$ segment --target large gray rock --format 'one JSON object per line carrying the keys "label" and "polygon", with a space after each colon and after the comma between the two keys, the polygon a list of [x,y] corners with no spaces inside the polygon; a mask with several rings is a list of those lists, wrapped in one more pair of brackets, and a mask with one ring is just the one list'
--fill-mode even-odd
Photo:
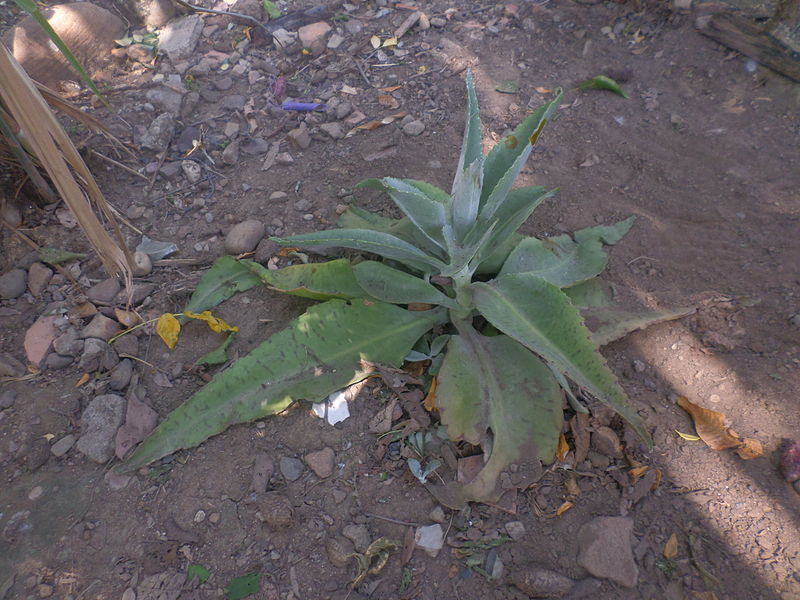
{"label": "large gray rock", "polygon": [[180,116],[183,94],[166,87],[157,87],[147,91],[145,95],[148,102],[152,103],[155,107],[164,112],[169,113],[174,117]]}
{"label": "large gray rock", "polygon": [[175,123],[172,114],[165,112],[158,116],[152,121],[150,127],[138,138],[139,145],[143,148],[154,151],[161,151],[165,149],[174,135],[175,127]]}
{"label": "large gray rock", "polygon": [[172,20],[159,34],[159,52],[166,54],[172,63],[188,58],[193,54],[202,32],[203,26],[203,19],[198,15],[192,15]]}
{"label": "large gray rock", "polygon": [[632,519],[627,517],[596,517],[581,527],[578,533],[579,551],[577,563],[595,577],[608,579],[630,588],[636,587],[638,576],[638,568],[634,559],[631,544],[631,537],[634,523]]}
{"label": "large gray rock", "polygon": [[114,453],[114,440],[117,429],[122,425],[125,411],[125,400],[120,396],[112,394],[98,396],[93,399],[84,411],[82,417],[82,434],[76,445],[77,449],[89,459],[98,463],[104,463],[111,459]]}
{"label": "large gray rock", "polygon": [[27,285],[27,272],[22,269],[14,269],[0,276],[0,299],[13,299],[18,297],[25,292]]}

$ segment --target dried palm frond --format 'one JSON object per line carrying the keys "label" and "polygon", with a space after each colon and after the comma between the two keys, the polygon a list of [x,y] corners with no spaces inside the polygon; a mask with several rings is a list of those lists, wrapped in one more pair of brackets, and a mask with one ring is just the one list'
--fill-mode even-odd
{"label": "dried palm frond", "polygon": [[[0,116],[11,136],[1,133],[10,146],[10,150],[18,159],[17,152],[23,145],[45,170],[59,194],[71,210],[108,273],[112,275],[121,275],[129,289],[132,275],[130,267],[131,261],[130,253],[110,208],[87,166],[68,136],[49,108],[38,89],[7,49],[0,43],[0,101],[7,117]],[[116,241],[108,232],[98,216],[98,212],[112,229]],[[10,127],[18,127],[18,131],[13,131]]]}

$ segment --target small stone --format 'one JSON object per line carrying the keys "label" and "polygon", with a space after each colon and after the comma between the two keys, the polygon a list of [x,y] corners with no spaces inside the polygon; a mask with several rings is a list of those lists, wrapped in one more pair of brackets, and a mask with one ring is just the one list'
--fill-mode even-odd
{"label": "small stone", "polygon": [[220,513],[214,512],[209,515],[208,519],[211,524],[215,524],[219,523],[221,517]]}
{"label": "small stone", "polygon": [[223,131],[224,135],[232,140],[238,136],[240,129],[240,125],[236,122],[231,121],[227,122]]}
{"label": "small stone", "polygon": [[599,469],[605,469],[609,467],[611,461],[608,457],[604,455],[594,451],[590,450],[587,455],[588,458],[594,468]]}
{"label": "small stone", "polygon": [[337,120],[342,120],[348,117],[353,111],[353,107],[351,102],[347,100],[342,100],[336,107],[335,112],[335,116]]}
{"label": "small stone", "polygon": [[165,87],[158,87],[147,91],[145,95],[146,100],[155,106],[159,111],[168,113],[173,117],[177,117],[180,115],[182,100],[182,94],[172,89]]}
{"label": "small stone", "polygon": [[167,146],[173,138],[175,130],[175,123],[174,116],[168,112],[164,112],[156,117],[151,123],[149,127],[138,137],[138,142],[141,147],[145,149],[157,152],[165,150]]}
{"label": "small stone", "polygon": [[253,258],[256,262],[265,263],[277,252],[281,249],[281,246],[268,238],[263,238],[256,248]]}
{"label": "small stone", "polygon": [[28,494],[28,499],[32,501],[38,500],[44,493],[44,488],[41,486],[36,486],[32,488]]}
{"label": "small stone", "polygon": [[345,38],[337,33],[333,33],[329,39],[327,44],[327,48],[333,50],[338,49],[345,40]]}
{"label": "small stone", "polygon": [[626,517],[596,517],[581,527],[578,533],[579,553],[577,561],[579,565],[587,570],[593,576],[611,580],[629,588],[636,587],[638,578],[638,568],[635,562],[631,545],[631,536],[633,529],[633,520]]}
{"label": "small stone", "polygon": [[246,99],[243,95],[233,94],[222,97],[221,104],[224,109],[235,111],[243,111]]}
{"label": "small stone", "polygon": [[47,370],[60,370],[66,368],[72,364],[74,360],[74,357],[61,355],[52,351],[46,358],[44,365]]}
{"label": "small stone", "polygon": [[418,120],[414,120],[405,124],[402,128],[403,133],[407,135],[414,136],[420,135],[425,130],[425,126],[423,122]]}
{"label": "small stone", "polygon": [[443,28],[446,26],[447,22],[446,18],[442,17],[433,17],[429,18],[431,27],[439,28]]}
{"label": "small stone", "polygon": [[233,85],[233,79],[228,76],[224,76],[214,81],[214,85],[216,89],[222,91],[226,91],[230,89]]}
{"label": "small stone", "polygon": [[247,220],[236,225],[230,230],[225,239],[224,243],[226,252],[229,254],[235,255],[253,251],[265,235],[265,226],[261,221],[255,220]]}
{"label": "small stone", "polygon": [[194,523],[200,523],[204,521],[206,517],[206,512],[203,510],[198,510],[195,514],[193,518]]}
{"label": "small stone", "polygon": [[8,353],[0,353],[0,376],[5,377],[19,377],[25,374],[26,370],[25,366],[19,361]]}
{"label": "small stone", "polygon": [[53,348],[58,354],[66,356],[78,356],[83,351],[84,343],[79,337],[79,333],[76,329],[70,328],[64,332],[61,336],[57,337],[53,342]]}
{"label": "small stone", "polygon": [[202,18],[197,14],[171,20],[159,34],[159,43],[158,48],[159,52],[167,55],[173,64],[184,59],[190,58],[193,54],[202,33],[204,24]]}
{"label": "small stone", "polygon": [[89,338],[85,340],[84,349],[79,362],[79,367],[86,372],[90,373],[102,370],[111,370],[118,364],[120,359],[117,354],[105,341],[95,338]]}
{"label": "small stone", "polygon": [[433,558],[437,556],[443,545],[444,541],[444,533],[440,524],[418,527],[415,533],[415,538],[416,546]]}
{"label": "small stone", "polygon": [[633,360],[632,363],[634,370],[639,373],[644,372],[646,368],[646,366],[644,362],[640,360]]}
{"label": "small stone", "polygon": [[591,436],[591,446],[596,452],[612,458],[622,458],[622,451],[619,439],[616,433],[610,427],[602,426],[595,429]]}
{"label": "small stone", "polygon": [[558,573],[534,564],[527,564],[510,573],[508,579],[511,584],[528,596],[535,598],[561,598],[570,591],[574,584],[573,580]]}
{"label": "small stone", "polygon": [[199,182],[202,178],[202,168],[200,164],[192,160],[182,160],[180,163],[180,167],[189,183],[194,184]]}
{"label": "small stone", "polygon": [[283,202],[287,200],[288,196],[289,195],[282,191],[276,191],[270,194],[269,199],[272,202]]}
{"label": "small stone", "polygon": [[46,463],[50,455],[48,442],[43,438],[38,438],[32,442],[25,456],[25,461],[27,466],[30,471],[35,471]]}
{"label": "small stone", "polygon": [[110,389],[116,391],[120,391],[125,389],[130,381],[133,370],[133,362],[128,358],[122,360],[111,370],[108,383]]}
{"label": "small stone", "polygon": [[264,154],[269,150],[271,145],[261,137],[253,137],[241,145],[241,151],[248,155],[255,156]]}
{"label": "small stone", "polygon": [[151,273],[153,267],[151,258],[145,253],[137,250],[133,255],[133,275],[139,277],[145,276]]}
{"label": "small stone", "polygon": [[362,553],[366,551],[371,542],[370,534],[366,526],[362,524],[349,524],[343,528],[342,535],[346,538],[352,541],[355,551]]}
{"label": "small stone", "polygon": [[107,341],[122,330],[119,323],[98,312],[92,319],[89,324],[82,329],[80,335],[81,339],[91,338],[95,338]]}
{"label": "small stone", "polygon": [[131,356],[137,356],[139,344],[138,338],[134,335],[123,335],[115,340],[113,343],[113,350],[115,350],[118,355],[122,356],[126,355]]}
{"label": "small stone", "polygon": [[337,504],[341,504],[347,497],[347,493],[344,491],[339,489],[335,489],[332,493],[333,500]]}
{"label": "small stone", "polygon": [[130,45],[126,48],[126,55],[132,60],[136,62],[146,63],[152,60],[153,56],[153,48],[147,45],[134,43]]}
{"label": "small stone", "polygon": [[53,271],[41,263],[35,261],[28,270],[27,285],[31,293],[31,294],[38,297],[45,289],[49,283],[53,275]]}
{"label": "small stone", "polygon": [[351,560],[354,549],[353,543],[347,538],[337,536],[333,538],[329,538],[326,543],[326,551],[329,560],[334,567],[341,568],[347,567]]}
{"label": "small stone", "polygon": [[320,125],[320,129],[329,135],[332,139],[341,139],[345,137],[345,132],[341,124],[337,122],[331,122]]}
{"label": "small stone", "polygon": [[122,595],[121,600],[136,600],[136,594],[134,589],[132,588],[126,588]]}
{"label": "small stone", "polygon": [[297,211],[302,212],[306,212],[311,209],[313,205],[311,201],[307,199],[303,198],[295,202],[294,206]]}
{"label": "small stone", "polygon": [[287,166],[293,164],[294,160],[291,154],[287,152],[283,152],[276,155],[276,163],[280,165]]}
{"label": "small stone", "polygon": [[305,455],[304,460],[309,467],[319,478],[324,479],[331,476],[334,470],[335,456],[334,452],[330,447],[326,447],[321,450]]}
{"label": "small stone", "polygon": [[37,586],[37,592],[40,598],[48,598],[52,596],[53,592],[53,587],[48,584],[42,583]]}
{"label": "small stone", "polygon": [[53,342],[57,336],[58,332],[55,326],[55,322],[58,317],[52,315],[50,316],[42,316],[37,319],[25,333],[23,344],[27,359],[31,363],[37,366],[41,365],[49,352]]}
{"label": "small stone", "polygon": [[525,537],[526,531],[524,526],[521,521],[513,521],[505,523],[505,527],[506,531],[511,538],[516,541],[520,540]]}
{"label": "small stone", "polygon": [[0,277],[0,299],[14,299],[20,296],[25,292],[27,285],[27,272],[22,269],[13,269]]}
{"label": "small stone", "polygon": [[303,462],[297,458],[285,457],[281,457],[279,464],[279,468],[282,474],[287,481],[295,481],[300,478],[304,470]]}
{"label": "small stone", "polygon": [[283,28],[280,28],[273,31],[272,34],[277,46],[286,50],[294,43],[297,38],[297,33],[290,32]]}
{"label": "small stone", "polygon": [[331,26],[327,23],[323,21],[310,24],[300,27],[298,31],[298,35],[302,46],[311,50],[313,55],[319,55],[325,50],[325,38],[331,30]]}
{"label": "small stone", "polygon": [[311,138],[307,128],[304,123],[302,126],[291,130],[288,132],[287,136],[294,145],[299,149],[307,149],[311,143]]}
{"label": "small stone", "polygon": [[56,457],[61,457],[65,455],[72,447],[75,444],[76,438],[73,434],[68,434],[53,444],[50,448],[50,452]]}
{"label": "small stone", "polygon": [[238,140],[232,140],[225,148],[222,153],[222,159],[224,163],[230,166],[236,165],[238,161],[239,157],[240,146]]}
{"label": "small stone", "polygon": [[0,393],[0,410],[4,410],[12,407],[16,401],[17,395],[17,391],[9,389]]}
{"label": "small stone", "polygon": [[86,292],[87,298],[92,302],[110,304],[121,288],[120,283],[115,279],[107,279],[91,286]]}
{"label": "small stone", "polygon": [[274,529],[290,528],[294,523],[294,510],[289,499],[279,492],[268,492],[261,497],[258,501],[259,512],[265,524]]}
{"label": "small stone", "polygon": [[429,514],[430,519],[437,523],[444,523],[446,519],[446,516],[441,506],[436,506]]}
{"label": "small stone", "polygon": [[310,221],[314,220],[315,216],[313,214],[309,213],[302,215],[302,219],[305,221]]}
{"label": "small stone", "polygon": [[83,412],[82,417],[82,433],[76,444],[77,449],[91,460],[98,463],[105,463],[114,456],[114,439],[117,429],[122,425],[125,412],[125,402],[122,397],[112,394],[106,394],[94,398]]}

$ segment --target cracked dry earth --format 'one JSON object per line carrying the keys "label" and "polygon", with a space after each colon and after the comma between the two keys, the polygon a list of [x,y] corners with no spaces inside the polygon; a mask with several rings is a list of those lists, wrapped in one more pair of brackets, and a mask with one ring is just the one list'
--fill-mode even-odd
{"label": "cracked dry earth", "polygon": [[[351,416],[333,427],[298,405],[284,415],[231,429],[193,450],[179,452],[122,480],[107,475],[116,429],[134,410],[140,423],[163,417],[215,373],[192,366],[219,340],[201,324],[189,324],[173,352],[145,327],[109,346],[103,341],[120,328],[118,285],[89,257],[66,265],[83,288],[39,263],[17,236],[4,229],[1,238],[0,365],[9,379],[0,386],[0,598],[126,599],[224,598],[226,585],[236,577],[257,572],[261,582],[254,599],[782,599],[800,598],[799,494],[784,480],[777,463],[783,443],[800,437],[800,175],[798,173],[800,87],[706,39],[693,30],[693,16],[661,2],[578,4],[564,0],[516,5],[437,0],[417,4],[424,14],[391,46],[373,48],[372,35],[382,44],[410,17],[409,6],[354,2],[286,24],[282,50],[228,16],[200,13],[168,25],[185,47],[161,34],[162,54],[156,60],[146,48],[118,51],[102,73],[113,108],[93,107],[81,92],[73,97],[137,150],[134,159],[91,137],[87,145],[138,175],[91,152],[86,155],[111,203],[124,218],[123,230],[132,248],[143,236],[177,244],[178,252],[136,279],[135,309],[146,319],[182,308],[206,265],[225,252],[255,251],[255,259],[272,266],[290,264],[264,237],[328,228],[350,203],[392,215],[394,210],[377,193],[352,189],[365,176],[417,177],[448,188],[463,131],[465,68],[474,70],[488,147],[561,85],[568,92],[522,175],[523,182],[560,188],[525,227],[528,233],[554,235],[636,214],[636,227],[612,250],[607,280],[622,299],[651,307],[696,306],[690,316],[633,334],[603,351],[656,441],[652,452],[642,447],[622,423],[595,404],[590,419],[565,432],[571,451],[502,507],[475,505],[459,513],[443,507],[412,477],[405,462],[409,450],[390,434],[412,409],[401,404],[388,412],[389,429],[376,429],[375,417],[393,401],[393,391],[373,380],[348,404]],[[215,311],[241,329],[228,355],[240,357],[300,313],[307,304],[264,289],[250,289]],[[677,435],[695,432],[678,395],[725,414],[740,435],[761,440],[765,456],[747,461]],[[18,201],[4,215],[39,244],[81,251],[87,248],[63,209]],[[350,590],[357,553],[381,537],[398,542],[382,570]],[[615,77],[630,99],[602,91],[577,92],[576,83],[601,73]],[[435,446],[449,458],[440,474],[452,478],[454,461],[471,453],[466,447]],[[282,101],[324,103],[328,110],[308,113],[281,109]],[[189,565],[202,565],[211,575],[205,583],[186,582]],[[226,8],[263,18],[259,2],[239,2]],[[26,353],[25,336],[34,324],[44,332],[40,345]],[[42,367],[26,377],[24,363],[33,359]],[[591,447],[581,452],[577,440],[591,433]],[[430,534],[414,550],[409,543],[421,531]],[[308,7],[279,2],[284,12]]]}

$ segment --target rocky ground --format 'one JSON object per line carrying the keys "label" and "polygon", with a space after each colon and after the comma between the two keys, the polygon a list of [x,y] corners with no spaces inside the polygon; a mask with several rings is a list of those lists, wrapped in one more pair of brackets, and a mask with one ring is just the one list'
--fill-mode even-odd
{"label": "rocky ground", "polygon": [[[355,2],[308,10],[297,2],[277,3],[286,16],[262,28],[233,15],[194,12],[159,25],[157,57],[145,30],[96,62],[111,110],[71,85],[66,90],[136,151],[132,155],[74,128],[133,249],[148,238],[177,248],[162,259],[151,242],[137,273],[132,302],[91,256],[52,267],[6,227],[0,239],[0,598],[122,598],[126,600],[237,597],[228,582],[259,585],[254,598],[458,598],[763,599],[800,597],[799,497],[779,469],[778,453],[799,434],[800,239],[797,161],[800,87],[695,33],[688,3],[434,2],[417,4]],[[392,175],[428,180],[447,189],[461,142],[465,69],[473,69],[483,113],[485,145],[490,146],[562,85],[566,98],[523,174],[524,182],[561,188],[526,227],[528,233],[555,234],[636,214],[635,229],[613,251],[608,277],[614,289],[648,307],[697,306],[696,315],[634,334],[607,348],[606,356],[654,437],[655,449],[647,452],[617,418],[598,407],[564,431],[571,448],[529,488],[510,494],[503,506],[476,505],[457,513],[439,505],[408,471],[409,445],[394,432],[414,411],[385,383],[372,380],[349,404],[350,418],[332,426],[300,405],[275,418],[233,428],[194,450],[177,453],[126,478],[108,470],[147,431],[216,372],[194,364],[220,340],[200,323],[190,323],[172,352],[146,326],[114,339],[123,328],[184,306],[205,267],[220,255],[249,253],[269,267],[291,263],[266,237],[327,228],[351,204],[394,214],[384,198],[352,187],[364,177]],[[307,304],[257,287],[222,304],[215,312],[241,329],[228,354],[241,356],[302,311]],[[739,434],[760,440],[765,456],[747,461],[677,435],[694,432],[689,416],[675,404],[678,395],[725,414]],[[67,209],[17,201],[2,216],[37,244],[84,252],[87,246]],[[351,589],[357,561],[378,539],[389,558],[384,567]],[[616,78],[631,97],[576,90],[578,81],[603,73]],[[470,451],[431,441],[451,461],[442,474],[468,468]],[[265,19],[261,2],[240,0],[207,7]]]}

